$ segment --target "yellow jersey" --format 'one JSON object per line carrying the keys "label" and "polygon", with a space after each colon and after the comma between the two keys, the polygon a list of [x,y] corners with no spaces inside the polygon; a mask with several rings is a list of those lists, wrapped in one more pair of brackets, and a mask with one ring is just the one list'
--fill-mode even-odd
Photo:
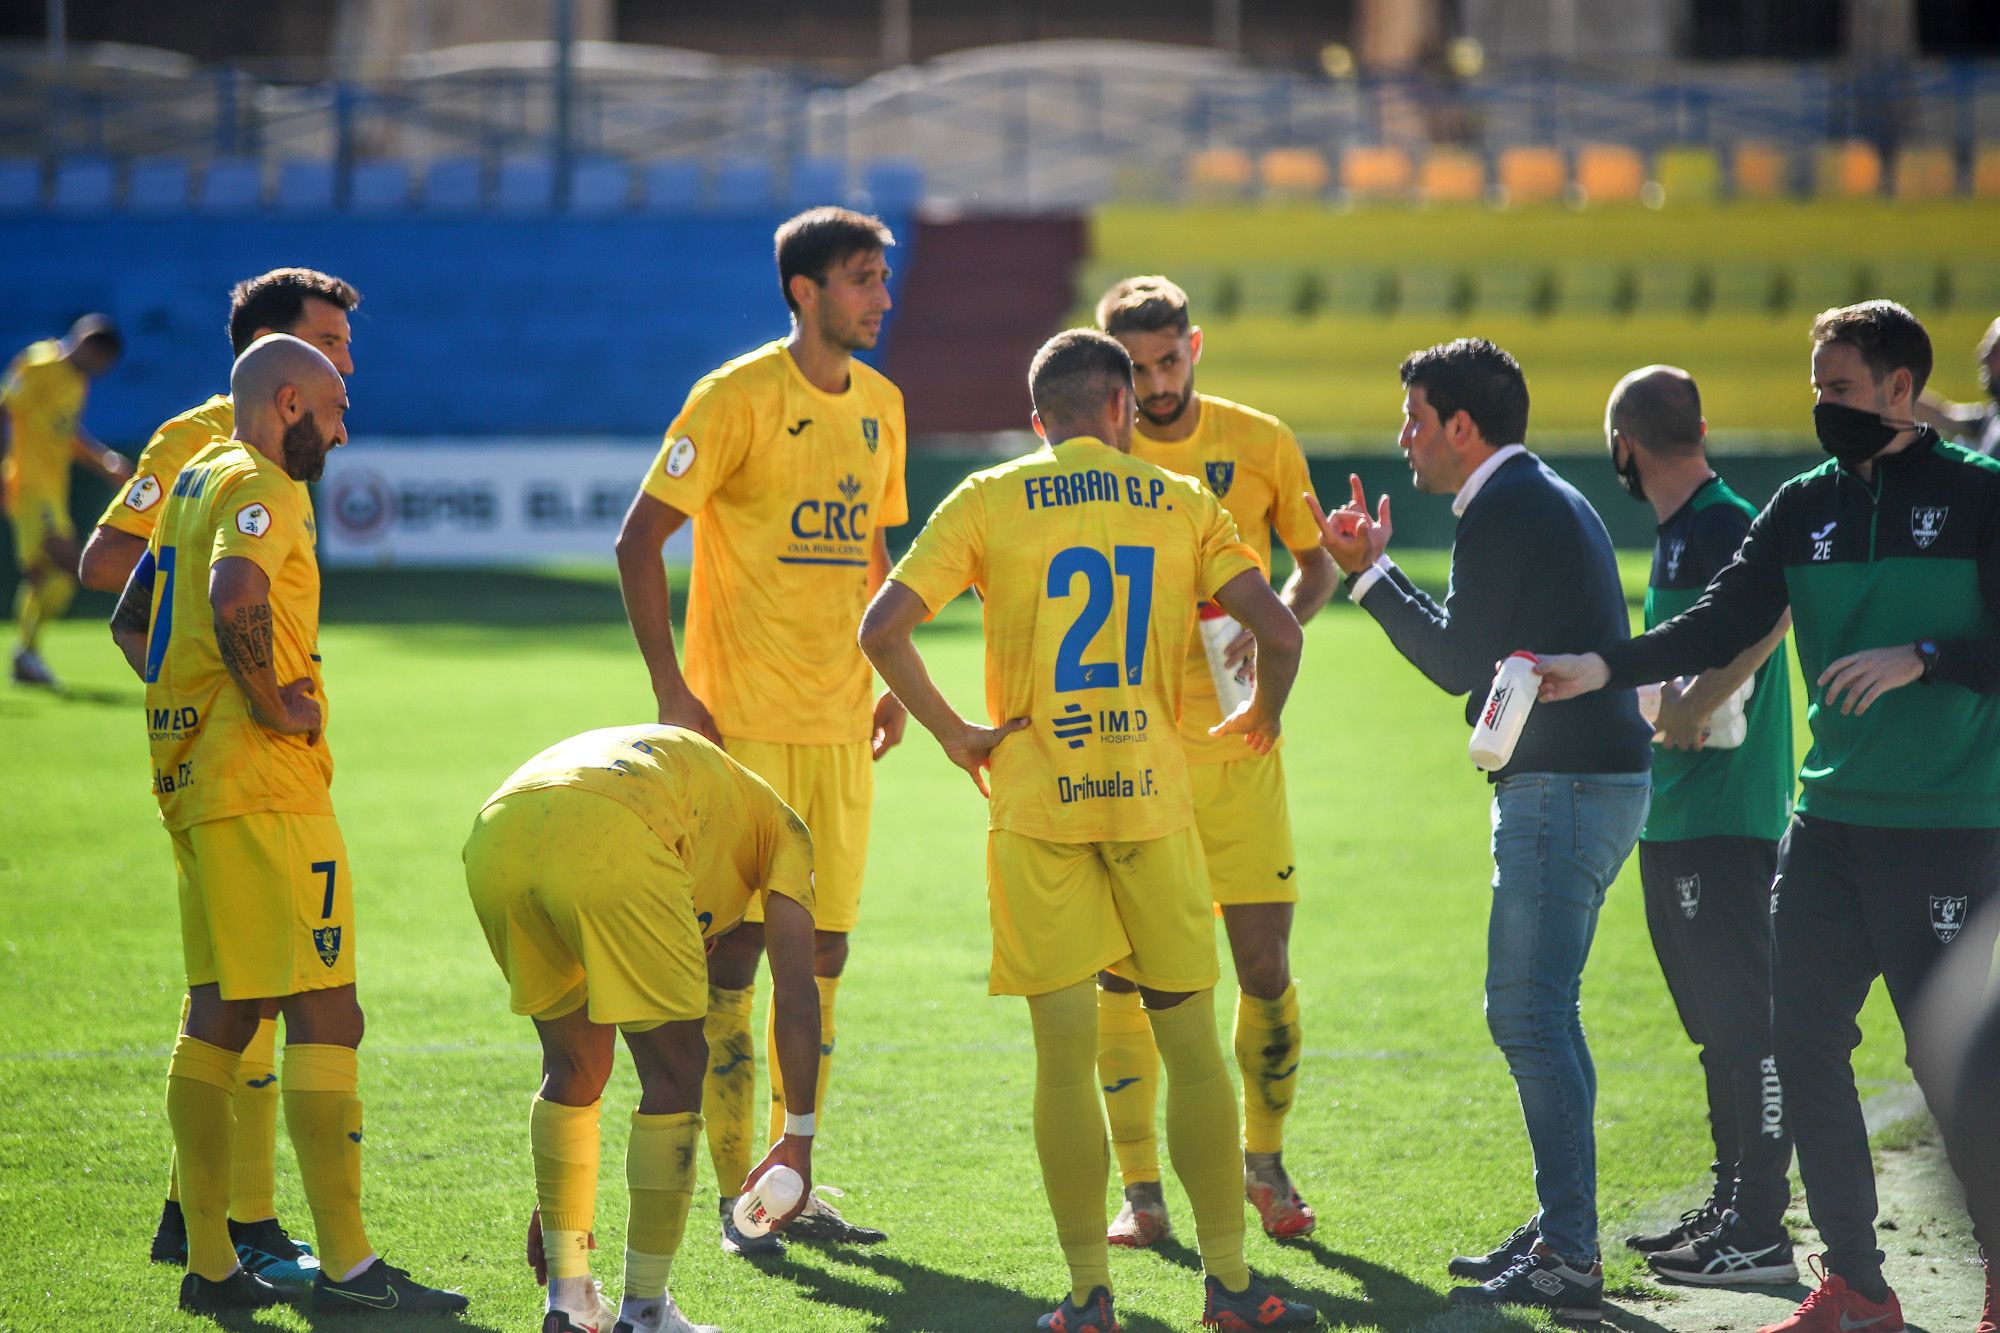
{"label": "yellow jersey", "polygon": [[1057,843],[1160,838],[1193,825],[1186,755],[1176,728],[1189,662],[1186,647],[1199,604],[1232,578],[1260,567],[1224,507],[1200,484],[1143,462],[1094,439],[1081,436],[968,477],[939,507],[890,577],[913,590],[934,613],[970,585],[984,598],[987,713],[994,724],[1025,715],[1034,725],[998,745],[992,758],[990,826]]}
{"label": "yellow jersey", "polygon": [[[331,814],[332,759],[323,730],[331,715],[317,645],[320,592],[313,519],[304,488],[279,465],[240,441],[225,439],[209,444],[182,467],[163,502],[149,550],[155,565],[151,620],[145,657],[146,709],[154,769],[153,787],[169,830],[249,813]],[[270,578],[271,650],[279,683],[310,676],[324,721],[318,739],[273,733],[255,722],[244,694],[222,664],[208,592],[213,563],[230,556],[251,559]]]}
{"label": "yellow jersey", "polygon": [[[1203,481],[1235,519],[1241,536],[1269,569],[1273,528],[1287,549],[1295,551],[1317,547],[1321,536],[1304,495],[1313,489],[1306,461],[1293,433],[1279,419],[1223,398],[1200,394],[1197,429],[1185,441],[1165,442],[1145,437],[1141,418],[1132,440],[1132,454],[1165,469]],[[1192,764],[1221,763],[1244,758],[1241,738],[1210,736],[1209,729],[1221,720],[1220,707],[1198,629],[1190,638],[1190,656],[1180,729]]]}
{"label": "yellow jersey", "polygon": [[0,382],[0,408],[9,414],[12,435],[4,475],[4,499],[10,510],[31,504],[54,506],[58,512],[67,512],[70,472],[88,380],[65,359],[59,342],[47,339],[30,345],[14,358]]}
{"label": "yellow jersey", "polygon": [[120,488],[98,520],[99,524],[149,541],[159,520],[162,502],[184,464],[214,440],[231,436],[234,426],[232,399],[221,393],[161,424],[138,456],[133,476]]}
{"label": "yellow jersey", "polygon": [[623,804],[674,851],[691,873],[697,917],[709,940],[739,921],[754,896],[769,891],[779,892],[812,911],[814,904],[812,842],[805,824],[765,781],[697,733],[673,726],[643,725],[593,730],[557,743],[520,766],[485,803],[490,805],[513,793],[573,787]]}
{"label": "yellow jersey", "polygon": [[906,438],[902,394],[882,374],[854,361],[847,391],[830,395],[810,383],[780,341],[726,364],[695,384],[643,485],[645,493],[694,518],[694,558],[685,636],[683,673],[726,737],[795,744],[832,744],[866,740],[872,729],[871,671],[854,641],[868,596],[868,562],[877,528],[908,521],[904,483]]}

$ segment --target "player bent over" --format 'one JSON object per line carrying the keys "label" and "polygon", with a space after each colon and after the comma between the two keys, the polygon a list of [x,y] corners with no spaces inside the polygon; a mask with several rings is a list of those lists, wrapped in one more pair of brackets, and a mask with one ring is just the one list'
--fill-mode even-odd
{"label": "player bent over", "polygon": [[[1302,636],[1219,503],[1197,483],[1130,457],[1134,397],[1131,358],[1111,337],[1072,329],[1042,347],[1029,374],[1037,427],[1050,447],[970,477],[940,506],[865,614],[859,641],[883,679],[983,791],[992,768],[987,884],[994,940],[990,990],[1026,997],[1038,1056],[1033,1120],[1043,1179],[1071,1276],[1070,1294],[1039,1325],[1056,1333],[1110,1333],[1114,1329],[1104,1201],[1109,1153],[1096,1085],[1098,972],[1108,969],[1138,986],[1167,1077],[1168,1151],[1191,1202],[1206,1279],[1203,1324],[1232,1330],[1313,1325],[1314,1311],[1283,1299],[1252,1276],[1243,1258],[1242,1151],[1237,1137],[1236,1100],[1215,1028],[1212,989],[1218,976],[1206,867],[1195,823],[1186,756],[1176,730],[1196,604],[1213,596],[1254,633],[1262,659],[1255,697],[1218,727],[1264,753],[1276,739],[1279,713],[1296,673]],[[970,586],[984,597],[988,727],[966,722],[938,692],[911,640],[914,627]]]}
{"label": "player bent over", "polygon": [[707,1057],[708,946],[740,924],[754,899],[764,908],[764,944],[772,965],[777,1055],[791,1098],[782,1136],[745,1182],[727,1182],[733,1193],[780,1163],[800,1173],[809,1199],[820,1025],[814,962],[812,844],[804,824],[764,781],[697,733],[674,726],[648,725],[591,731],[549,747],[510,776],[481,810],[463,853],[469,890],[492,953],[509,981],[512,1011],[532,1017],[543,1048],[543,1079],[531,1109],[530,1133],[549,1300],[542,1333],[611,1333],[613,1317],[587,1267],[600,1149],[600,1099],[614,1059],[614,1033],[622,1033],[642,1086],[625,1156],[630,1199],[624,1286],[615,1333],[715,1333],[688,1322],[667,1293],[667,1276],[683,1236],[694,1185]]}
{"label": "player bent over", "polygon": [[145,685],[155,790],[174,847],[190,1002],[168,1073],[167,1112],[173,1131],[189,1251],[181,1307],[206,1315],[264,1307],[286,1300],[280,1289],[242,1266],[229,1229],[234,1092],[243,1056],[269,999],[279,999],[287,1041],[280,1086],[321,1260],[311,1300],[318,1311],[457,1313],[469,1304],[461,1294],[425,1287],[375,1255],[360,1210],[362,1117],[356,1086],[363,1017],[355,994],[353,899],[346,853],[332,810],[325,702],[317,649],[319,580],[304,484],[320,477],[327,452],[344,442],[345,384],[324,354],[290,335],[271,335],[247,348],[232,369],[235,432],[193,455],[174,482],[155,533],[113,612],[112,634]]}

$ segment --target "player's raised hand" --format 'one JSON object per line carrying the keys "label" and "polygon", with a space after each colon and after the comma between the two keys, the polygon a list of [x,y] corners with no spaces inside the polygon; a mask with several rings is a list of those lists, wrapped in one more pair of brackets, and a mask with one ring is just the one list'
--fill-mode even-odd
{"label": "player's raised hand", "polygon": [[1537,654],[1535,670],[1540,679],[1537,699],[1543,702],[1554,702],[1572,698],[1604,687],[1609,677],[1608,666],[1597,653],[1577,655]]}
{"label": "player's raised hand", "polygon": [[1381,557],[1392,535],[1389,496],[1380,497],[1378,511],[1372,518],[1368,511],[1366,496],[1358,475],[1350,474],[1352,499],[1330,516],[1323,510],[1316,496],[1309,492],[1305,496],[1321,532],[1322,544],[1345,574],[1359,574]]}
{"label": "player's raised hand", "polygon": [[908,719],[908,710],[892,691],[884,690],[877,700],[873,712],[871,743],[872,758],[879,761],[888,751],[903,741]]}
{"label": "player's raised hand", "polygon": [[690,690],[683,689],[661,699],[657,720],[663,725],[674,725],[696,732],[719,746],[723,745],[723,739],[706,705]]}
{"label": "player's raised hand", "polygon": [[314,697],[316,686],[310,677],[301,677],[279,687],[280,702],[285,711],[281,726],[271,728],[283,734],[305,735],[308,745],[316,744],[320,735],[323,715],[320,706]]}
{"label": "player's raised hand", "polygon": [[1209,730],[1212,736],[1242,735],[1252,751],[1258,754],[1268,753],[1279,739],[1281,723],[1276,716],[1267,716],[1257,705],[1255,696],[1241,704],[1228,716]]}
{"label": "player's raised hand", "polygon": [[966,771],[983,796],[991,798],[986,771],[989,766],[992,752],[1006,737],[1029,726],[1031,719],[1018,716],[995,728],[966,723],[956,736],[940,736],[940,744],[950,761]]}

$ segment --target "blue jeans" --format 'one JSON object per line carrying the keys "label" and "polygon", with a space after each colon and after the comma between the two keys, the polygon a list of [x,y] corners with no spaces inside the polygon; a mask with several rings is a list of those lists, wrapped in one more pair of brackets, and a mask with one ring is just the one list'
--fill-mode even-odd
{"label": "blue jeans", "polygon": [[1498,782],[1492,803],[1493,899],[1489,929],[1486,1004],[1487,1024],[1515,1079],[1533,1153],[1542,1238],[1562,1259],[1586,1269],[1598,1255],[1594,1120],[1596,1077],[1580,1018],[1580,982],[1606,891],[1636,843],[1650,804],[1649,773],[1618,774],[1526,773]]}

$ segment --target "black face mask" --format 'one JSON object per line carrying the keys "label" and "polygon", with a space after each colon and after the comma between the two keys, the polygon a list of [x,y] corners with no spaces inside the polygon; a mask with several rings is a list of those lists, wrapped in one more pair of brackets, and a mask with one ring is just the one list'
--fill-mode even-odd
{"label": "black face mask", "polygon": [[1815,430],[1823,450],[1843,465],[1851,468],[1872,459],[1908,426],[1891,425],[1876,413],[1833,403],[1819,403],[1814,408]]}
{"label": "black face mask", "polygon": [[1646,498],[1642,479],[1636,463],[1635,452],[1628,444],[1625,459],[1621,465],[1613,455],[1613,465],[1623,487],[1632,499],[1643,502]]}

